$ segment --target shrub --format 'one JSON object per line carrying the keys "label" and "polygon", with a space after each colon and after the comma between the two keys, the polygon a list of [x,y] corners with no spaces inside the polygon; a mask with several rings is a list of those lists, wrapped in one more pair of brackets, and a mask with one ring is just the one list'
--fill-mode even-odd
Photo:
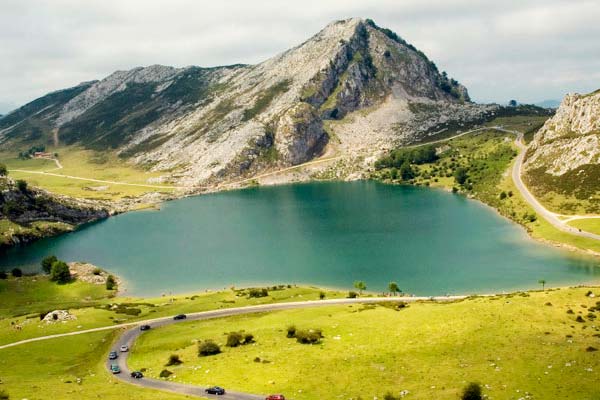
{"label": "shrub", "polygon": [[94,268],[93,273],[95,275],[101,275],[102,271],[100,268]]}
{"label": "shrub", "polygon": [[463,400],[480,400],[482,399],[481,388],[479,384],[477,383],[473,383],[473,382],[468,384],[466,388],[463,391],[461,398]]}
{"label": "shrub", "polygon": [[7,174],[7,169],[5,164],[0,163],[0,176],[6,176]]}
{"label": "shrub", "polygon": [[58,283],[66,283],[70,281],[71,277],[68,265],[62,261],[57,261],[52,264],[50,275],[50,279]]}
{"label": "shrub", "polygon": [[221,350],[218,344],[214,343],[212,340],[209,340],[199,343],[199,347],[198,352],[199,356],[206,356],[215,355],[221,353]]}
{"label": "shrub", "polygon": [[576,319],[576,322],[580,322],[581,323],[585,322],[581,315],[578,315]]}
{"label": "shrub", "polygon": [[455,179],[458,184],[462,185],[466,182],[468,177],[467,171],[464,167],[460,167],[455,170],[455,171],[453,175]]}
{"label": "shrub", "polygon": [[349,291],[347,298],[356,298],[358,297],[358,293],[357,293],[353,291]]}
{"label": "shrub", "polygon": [[41,264],[42,269],[44,273],[49,274],[51,273],[52,265],[54,262],[58,261],[57,257],[53,255],[49,255],[42,259]]}
{"label": "shrub", "polygon": [[174,354],[170,355],[167,364],[164,366],[170,366],[179,365],[183,363],[177,354]]}
{"label": "shrub", "polygon": [[17,180],[16,183],[18,190],[24,193],[27,192],[28,188],[28,185],[26,181],[22,180]]}
{"label": "shrub", "polygon": [[268,295],[268,290],[265,288],[250,288],[248,292],[248,298],[254,298],[267,297]]}
{"label": "shrub", "polygon": [[4,280],[8,278],[8,276],[6,272],[4,271],[0,271],[0,279]]}
{"label": "shrub", "polygon": [[226,345],[228,347],[236,347],[242,344],[242,342],[243,338],[241,333],[237,332],[230,332],[228,335]]}
{"label": "shrub", "polygon": [[252,343],[254,343],[254,338],[253,334],[249,333],[245,333],[247,334],[244,334],[244,339],[243,343],[244,345]]}
{"label": "shrub", "polygon": [[323,300],[324,298],[325,300],[326,295],[325,293],[321,291],[319,294],[319,299]]}
{"label": "shrub", "polygon": [[295,335],[298,343],[307,344],[314,344],[319,342],[323,338],[322,331],[319,329],[313,330],[312,328],[311,330],[305,331],[306,330],[297,331]]}
{"label": "shrub", "polygon": [[592,346],[588,346],[586,349],[587,352],[593,352],[598,351],[598,349]]}
{"label": "shrub", "polygon": [[289,326],[288,325],[287,332],[287,338],[294,338],[296,334],[296,327],[293,325]]}
{"label": "shrub", "polygon": [[107,279],[106,280],[106,289],[109,290],[113,290],[117,288],[117,285],[115,277],[112,275],[108,275]]}
{"label": "shrub", "polygon": [[159,377],[162,378],[167,378],[174,373],[166,369],[164,369],[160,372]]}
{"label": "shrub", "polygon": [[395,396],[390,392],[388,392],[384,395],[383,399],[386,400],[398,400],[399,398]]}
{"label": "shrub", "polygon": [[10,398],[9,394],[5,391],[4,390],[0,390],[0,400],[8,400]]}
{"label": "shrub", "polygon": [[15,277],[22,277],[23,274],[21,269],[19,268],[13,268],[11,271],[12,276]]}

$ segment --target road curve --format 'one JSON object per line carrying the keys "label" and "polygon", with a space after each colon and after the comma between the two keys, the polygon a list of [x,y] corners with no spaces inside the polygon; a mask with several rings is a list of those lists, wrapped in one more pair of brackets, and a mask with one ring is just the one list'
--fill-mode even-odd
{"label": "road curve", "polygon": [[[371,297],[351,299],[337,299],[281,303],[216,310],[187,314],[187,320],[175,320],[171,317],[136,322],[136,326],[125,331],[114,344],[113,350],[118,352],[120,347],[125,345],[132,349],[137,338],[144,332],[139,329],[139,325],[148,324],[153,329],[185,321],[197,321],[253,313],[295,309],[360,303],[373,303],[385,301],[396,301],[413,302],[419,300],[452,301],[466,298],[467,296],[442,296],[438,297]],[[120,352],[117,360],[107,360],[106,365],[109,372],[111,364],[118,364],[122,372],[114,375],[116,378],[124,382],[147,388],[206,398],[216,397],[226,400],[253,400],[264,399],[265,395],[260,395],[229,391],[224,396],[214,396],[206,394],[204,387],[148,378],[136,379],[131,377],[127,362],[129,352]]]}
{"label": "road curve", "polygon": [[517,138],[514,142],[520,150],[513,167],[512,172],[512,179],[515,185],[525,200],[533,207],[536,212],[556,228],[564,232],[582,237],[598,240],[600,240],[600,235],[589,232],[583,231],[569,225],[559,218],[559,214],[554,213],[545,208],[531,193],[521,179],[522,171],[522,167],[527,148],[527,147],[523,142],[523,134],[520,132],[506,130],[499,128],[496,129],[517,134]]}

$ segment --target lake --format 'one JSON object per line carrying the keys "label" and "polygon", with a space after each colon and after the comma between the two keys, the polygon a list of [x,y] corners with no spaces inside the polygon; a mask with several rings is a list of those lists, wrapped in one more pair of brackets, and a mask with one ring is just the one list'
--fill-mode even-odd
{"label": "lake", "polygon": [[499,216],[491,209],[475,201],[439,190],[361,182],[316,183],[254,188],[192,197],[164,203],[160,210],[130,212],[88,225],[74,232],[11,249],[0,257],[0,268],[22,267],[26,271],[37,271],[40,259],[51,253],[67,261],[88,261],[121,276],[126,282],[126,294],[144,296],[266,284],[309,284],[326,287],[350,289],[355,280],[365,280],[369,291],[384,291],[389,281],[396,281],[404,292],[420,295],[487,293],[539,287],[537,281],[544,278],[549,286],[599,282],[600,272],[597,260],[538,243],[530,239],[522,228]]}

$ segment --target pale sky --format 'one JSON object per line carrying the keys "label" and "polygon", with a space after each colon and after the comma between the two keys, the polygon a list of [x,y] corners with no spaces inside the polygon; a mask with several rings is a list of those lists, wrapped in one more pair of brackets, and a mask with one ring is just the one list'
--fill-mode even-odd
{"label": "pale sky", "polygon": [[505,102],[513,98],[523,102],[535,102],[547,99],[560,99],[567,92],[590,92],[600,87],[600,0],[505,0],[501,1],[445,0],[260,0],[38,0],[2,0],[0,7],[0,114],[54,90],[76,85],[80,82],[103,78],[116,70],[158,64],[181,67],[189,65],[210,66],[239,63],[257,63],[304,41],[331,21],[351,17],[372,18],[378,25],[389,28],[427,54],[437,65],[466,86],[474,100],[484,102]]}

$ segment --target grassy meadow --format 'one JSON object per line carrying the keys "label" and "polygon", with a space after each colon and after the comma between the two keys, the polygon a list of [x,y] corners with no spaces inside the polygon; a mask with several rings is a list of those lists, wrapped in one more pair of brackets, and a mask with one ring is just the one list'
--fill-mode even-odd
{"label": "grassy meadow", "polygon": [[[292,310],[232,317],[216,320],[186,322],[150,331],[141,336],[132,350],[131,367],[146,370],[147,375],[157,377],[164,368],[174,373],[168,380],[206,385],[218,384],[232,389],[262,394],[281,392],[297,400],[330,398],[357,399],[382,398],[387,391],[398,397],[401,391],[409,391],[408,399],[457,399],[462,388],[469,382],[480,382],[489,399],[599,399],[600,359],[594,349],[600,348],[600,328],[596,321],[598,298],[586,297],[587,288],[531,292],[484,298],[478,297],[448,304],[427,302],[410,304],[400,310],[383,305],[330,306],[316,309]],[[298,329],[322,329],[324,337],[318,344],[308,345],[286,337],[286,328],[293,324]],[[228,332],[243,331],[254,334],[255,343],[232,348],[225,346]],[[209,339],[221,345],[222,354],[198,357],[198,342]],[[165,367],[170,354],[177,354],[184,363],[176,366]]]}

